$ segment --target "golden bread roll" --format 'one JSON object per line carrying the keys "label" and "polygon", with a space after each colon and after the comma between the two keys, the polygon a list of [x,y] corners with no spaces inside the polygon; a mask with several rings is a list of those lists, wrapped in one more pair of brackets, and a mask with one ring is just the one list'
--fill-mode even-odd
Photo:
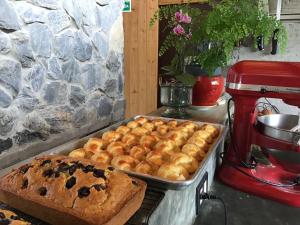
{"label": "golden bread roll", "polygon": [[176,151],[178,151],[178,149],[175,142],[171,140],[165,139],[166,140],[161,140],[155,145],[154,149],[159,150],[163,153],[171,154],[171,152]]}
{"label": "golden bread roll", "polygon": [[171,129],[175,128],[176,126],[177,128],[178,122],[175,120],[171,120],[167,122],[167,126]]}
{"label": "golden bread roll", "polygon": [[155,119],[151,121],[154,125],[156,127],[158,127],[166,123],[161,119]]}
{"label": "golden bread roll", "polygon": [[118,132],[114,131],[107,131],[103,133],[102,138],[105,142],[106,141],[110,143],[111,142],[120,140],[122,138],[122,134]]}
{"label": "golden bread roll", "polygon": [[184,167],[189,173],[193,173],[197,170],[198,166],[198,161],[193,157],[181,152],[177,153],[172,154],[171,159],[170,157],[171,162],[175,164],[176,165],[180,165]]}
{"label": "golden bread roll", "polygon": [[164,135],[168,132],[169,128],[168,126],[164,124],[165,125],[162,125],[158,126],[156,130],[159,134],[163,136]]}
{"label": "golden bread roll", "polygon": [[159,140],[164,139],[164,136],[162,135],[157,131],[153,131],[149,134],[151,135],[155,137],[155,138]]}
{"label": "golden bread roll", "polygon": [[118,155],[120,156],[116,156],[112,159],[111,164],[114,167],[118,169],[130,171],[134,171],[134,169],[136,166],[138,162],[137,160],[132,157],[128,155]]}
{"label": "golden bread roll", "polygon": [[184,137],[187,137],[181,133],[183,132],[177,131],[171,131],[167,133],[166,138],[175,142],[176,146],[181,147],[185,142],[186,144],[186,140],[188,140]]}
{"label": "golden bread roll", "polygon": [[189,133],[193,133],[194,131],[198,129],[198,125],[196,123],[189,121],[185,121],[187,122],[184,122],[179,125],[180,127],[184,127],[188,129]]}
{"label": "golden bread roll", "polygon": [[110,165],[112,159],[112,155],[109,152],[105,151],[101,151],[99,152],[98,152],[91,157],[91,160],[102,163],[108,165]]}
{"label": "golden bread roll", "polygon": [[172,163],[167,163],[165,164],[164,164],[158,169],[157,174],[160,177],[173,180],[186,180],[189,176],[188,172],[184,167],[180,165],[176,165]]}
{"label": "golden bread roll", "polygon": [[125,147],[124,143],[123,143],[119,141],[115,142],[111,142],[113,143],[109,144],[106,150],[108,152],[113,156],[124,155],[125,153]]}
{"label": "golden bread roll", "polygon": [[204,159],[206,155],[206,151],[202,149],[200,149],[200,151],[198,153],[198,159],[200,163],[203,159]]}
{"label": "golden bread roll", "polygon": [[155,150],[150,152],[149,152],[146,157],[146,161],[151,164],[156,166],[160,166],[166,161],[168,160],[164,157],[164,156],[161,151]]}
{"label": "golden bread roll", "polygon": [[97,151],[98,152],[102,150],[105,149],[108,143],[108,142],[102,139],[98,138],[90,138],[86,144],[85,144],[83,148],[88,152],[92,152],[94,155]]}
{"label": "golden bread roll", "polygon": [[185,127],[177,127],[173,129],[172,132],[177,132],[183,137],[187,140],[191,135],[190,134],[187,128]]}
{"label": "golden bread roll", "polygon": [[139,161],[141,161],[145,159],[147,154],[149,151],[149,150],[141,146],[135,146],[131,148],[129,152],[130,156],[131,156],[138,160]]}
{"label": "golden bread roll", "polygon": [[121,125],[123,126],[119,126],[116,130],[116,132],[121,133],[123,135],[128,134],[126,133],[130,132],[131,129],[129,127],[125,126]]}
{"label": "golden bread roll", "polygon": [[136,166],[135,171],[139,173],[152,175],[154,172],[153,167],[148,163],[144,161],[142,162],[141,162]]}
{"label": "golden bread roll", "polygon": [[202,138],[197,136],[192,136],[192,137],[188,139],[187,143],[194,144],[198,146],[200,148],[205,150],[206,152],[208,149],[208,145],[206,141]]}
{"label": "golden bread roll", "polygon": [[207,124],[203,125],[200,129],[200,130],[204,130],[211,134],[213,138],[214,138],[218,137],[219,133],[219,129],[214,126],[210,124]]}
{"label": "golden bread roll", "polygon": [[124,135],[122,139],[122,142],[130,148],[134,146],[139,144],[139,137],[133,134],[129,133],[125,135]]}
{"label": "golden bread roll", "polygon": [[144,123],[148,122],[148,119],[144,117],[140,117],[134,120],[141,125],[146,124]]}
{"label": "golden bread roll", "polygon": [[138,128],[133,128],[131,132],[133,134],[137,135],[138,136],[142,136],[150,133],[148,130],[142,127],[136,127]]}
{"label": "golden bread roll", "polygon": [[131,128],[132,129],[139,127],[141,125],[137,122],[135,121],[131,121],[127,123],[127,127]]}
{"label": "golden bread roll", "polygon": [[85,158],[86,154],[86,153],[84,149],[85,148],[78,148],[80,149],[76,149],[70,152],[68,156],[74,158]]}
{"label": "golden bread roll", "polygon": [[209,144],[211,144],[213,141],[212,134],[204,130],[200,130],[196,131],[193,135],[193,137],[197,137],[198,139],[198,137],[203,139],[204,140]]}
{"label": "golden bread roll", "polygon": [[142,127],[148,130],[148,131],[152,132],[155,128],[154,124],[150,122],[147,122],[143,124]]}
{"label": "golden bread roll", "polygon": [[182,152],[197,159],[198,160],[200,160],[199,151],[201,151],[200,147],[195,144],[188,143],[184,145],[181,150]]}
{"label": "golden bread roll", "polygon": [[155,136],[151,135],[145,135],[141,137],[140,141],[140,145],[144,147],[151,148],[153,148],[155,145],[159,140],[159,138]]}

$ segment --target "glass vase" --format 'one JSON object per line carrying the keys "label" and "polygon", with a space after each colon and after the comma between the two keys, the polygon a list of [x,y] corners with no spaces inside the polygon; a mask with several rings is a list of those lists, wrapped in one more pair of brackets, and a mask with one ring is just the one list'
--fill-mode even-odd
{"label": "glass vase", "polygon": [[190,106],[192,103],[192,86],[189,86],[178,83],[170,83],[166,84],[160,84],[160,100],[162,105],[166,107],[165,111],[164,111],[160,114],[164,117],[175,118],[181,119],[190,118],[190,115],[186,112],[186,108]]}

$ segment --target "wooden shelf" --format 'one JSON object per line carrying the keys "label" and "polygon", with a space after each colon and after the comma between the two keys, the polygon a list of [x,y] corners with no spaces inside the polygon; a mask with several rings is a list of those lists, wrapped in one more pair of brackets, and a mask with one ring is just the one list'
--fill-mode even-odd
{"label": "wooden shelf", "polygon": [[160,0],[158,1],[159,5],[164,5],[177,4],[192,3],[206,3],[209,1],[207,0]]}

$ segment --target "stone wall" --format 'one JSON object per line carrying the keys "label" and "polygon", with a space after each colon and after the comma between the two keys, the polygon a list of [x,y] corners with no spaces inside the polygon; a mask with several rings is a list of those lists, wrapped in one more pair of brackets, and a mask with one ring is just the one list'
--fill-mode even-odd
{"label": "stone wall", "polygon": [[[266,46],[265,51],[260,52],[253,49],[244,47],[239,49],[235,54],[234,58],[233,63],[238,61],[250,59],[251,60],[260,60],[283,61],[287,61],[300,62],[300,23],[294,22],[286,22],[285,25],[287,29],[288,33],[288,44],[287,48],[285,52],[281,54],[273,55],[270,54],[271,51],[270,46]],[[280,100],[271,100],[272,104],[276,105],[282,113],[289,114],[298,114],[298,108],[293,106],[288,105]]]}
{"label": "stone wall", "polygon": [[123,1],[116,0],[13,0],[0,0],[0,168],[14,161],[27,157],[42,150],[46,150],[67,140],[107,125],[112,122],[122,119],[124,114],[123,73],[123,20],[122,15]]}

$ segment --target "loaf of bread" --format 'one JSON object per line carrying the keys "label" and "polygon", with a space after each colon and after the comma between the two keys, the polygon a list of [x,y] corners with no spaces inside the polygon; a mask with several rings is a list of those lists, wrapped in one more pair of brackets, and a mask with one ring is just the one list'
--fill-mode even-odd
{"label": "loaf of bread", "polygon": [[146,184],[138,179],[132,178],[121,172],[116,171],[111,167],[105,168],[103,164],[97,163],[90,160],[60,156],[45,156],[34,160],[29,164],[23,166],[11,172],[0,179],[0,200],[17,209],[51,224],[78,225],[88,224],[99,225],[118,225],[125,224],[128,219],[133,215],[140,206],[143,200],[146,187]]}
{"label": "loaf of bread", "polygon": [[[94,138],[90,138],[87,143],[83,146],[84,154],[81,149],[74,150],[68,155],[72,157],[82,156],[114,167],[121,170],[136,172],[159,177],[171,180],[185,180],[192,176],[197,169],[217,137],[219,136],[219,128],[210,124],[205,124],[201,126],[194,122],[190,121],[180,122],[176,120],[164,120],[160,118],[152,119],[144,117],[138,117],[138,118],[120,126],[114,131],[110,130],[103,133],[101,137]],[[109,145],[103,145],[102,143],[109,139]]]}
{"label": "loaf of bread", "polygon": [[0,225],[31,225],[31,223],[25,221],[21,218],[15,213],[11,211],[3,209],[0,209]]}

